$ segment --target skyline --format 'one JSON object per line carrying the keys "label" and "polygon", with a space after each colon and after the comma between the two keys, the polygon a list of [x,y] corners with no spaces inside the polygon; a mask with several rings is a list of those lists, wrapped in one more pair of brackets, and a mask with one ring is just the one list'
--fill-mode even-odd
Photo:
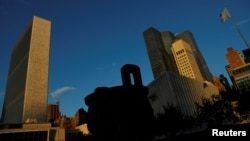
{"label": "skyline", "polygon": [[84,97],[93,92],[96,87],[105,86],[110,87],[122,84],[120,69],[124,64],[134,64],[140,67],[142,77],[143,85],[147,85],[153,80],[153,76],[150,65],[142,33],[149,28],[153,27],[160,31],[170,31],[177,34],[189,29],[192,32],[200,50],[203,55],[212,74],[215,76],[222,74],[228,77],[225,67],[228,63],[225,56],[228,47],[232,47],[240,52],[247,47],[246,46],[230,20],[222,23],[219,16],[225,6],[227,7],[231,15],[235,20],[248,41],[250,40],[250,21],[250,2],[244,0],[236,1],[197,1],[192,1],[192,5],[185,1],[180,8],[179,2],[168,1],[160,2],[146,0],[142,3],[133,1],[119,2],[110,0],[106,1],[88,1],[83,1],[75,0],[72,2],[56,2],[44,1],[34,2],[26,0],[0,1],[0,16],[1,20],[0,27],[1,32],[0,37],[0,68],[0,108],[2,112],[3,101],[12,49],[34,15],[51,21],[52,26],[51,31],[49,80],[48,103],[55,103],[58,98],[60,102],[60,111],[67,116],[74,116],[75,112],[80,108],[88,109],[84,102]]}

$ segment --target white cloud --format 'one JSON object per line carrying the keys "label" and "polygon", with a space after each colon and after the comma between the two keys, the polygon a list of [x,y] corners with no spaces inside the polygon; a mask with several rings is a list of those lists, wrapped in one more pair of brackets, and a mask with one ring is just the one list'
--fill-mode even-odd
{"label": "white cloud", "polygon": [[59,88],[55,90],[55,91],[51,93],[52,97],[57,98],[61,95],[71,92],[74,90],[75,90],[75,88],[66,86],[66,87]]}
{"label": "white cloud", "polygon": [[243,20],[238,22],[237,24],[240,25],[250,22],[250,18],[246,19]]}

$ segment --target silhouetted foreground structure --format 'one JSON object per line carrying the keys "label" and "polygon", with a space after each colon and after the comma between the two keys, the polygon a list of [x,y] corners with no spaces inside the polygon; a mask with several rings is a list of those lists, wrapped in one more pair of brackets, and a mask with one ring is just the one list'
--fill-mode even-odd
{"label": "silhouetted foreground structure", "polygon": [[[130,64],[126,64],[121,68],[121,72],[123,85],[121,86],[115,86],[110,88],[104,87],[100,87],[96,88],[94,92],[89,95],[85,98],[85,103],[89,106],[88,115],[88,128],[91,133],[95,136],[97,140],[122,141],[152,141],[153,123],[154,118],[153,111],[147,97],[148,92],[148,88],[142,85],[142,81],[139,67],[135,65]],[[134,80],[134,84],[132,84],[130,77],[132,73]]]}

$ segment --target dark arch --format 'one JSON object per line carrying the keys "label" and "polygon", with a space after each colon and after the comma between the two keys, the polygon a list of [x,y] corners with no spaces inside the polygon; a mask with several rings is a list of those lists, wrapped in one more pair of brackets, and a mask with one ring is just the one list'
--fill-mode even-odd
{"label": "dark arch", "polygon": [[132,86],[132,84],[130,74],[132,74],[133,75],[134,83],[135,86],[142,86],[142,80],[141,76],[140,69],[137,65],[129,64],[125,64],[121,69],[121,73],[123,86]]}

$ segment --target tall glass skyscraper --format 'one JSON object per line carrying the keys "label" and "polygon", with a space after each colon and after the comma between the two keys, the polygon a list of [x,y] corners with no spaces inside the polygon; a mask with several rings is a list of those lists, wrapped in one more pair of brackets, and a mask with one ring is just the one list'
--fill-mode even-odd
{"label": "tall glass skyscraper", "polygon": [[7,83],[2,113],[2,119],[1,119],[3,123],[23,123],[26,121],[43,122],[47,121],[48,90],[48,80],[49,62],[50,42],[51,26],[51,22],[36,16],[34,16],[29,24],[12,50],[12,54],[10,63]]}
{"label": "tall glass skyscraper", "polygon": [[219,94],[218,88],[212,83],[212,75],[209,70],[204,58],[199,49],[191,32],[187,30],[181,33],[182,34],[175,35],[169,31],[160,32],[151,27],[143,32],[143,35],[153,74],[154,80],[148,85],[149,91],[148,97],[156,116],[160,113],[164,113],[164,107],[166,107],[170,104],[180,109],[184,115],[189,115],[193,116],[196,111],[196,103],[201,103],[203,98],[209,98],[215,94]]}
{"label": "tall glass skyscraper", "polygon": [[156,79],[167,71],[176,72],[174,73],[181,74],[177,66],[176,58],[174,58],[174,53],[172,49],[173,45],[176,41],[181,39],[184,43],[184,41],[191,47],[191,51],[194,57],[199,69],[199,76],[201,73],[202,80],[207,81],[211,81],[212,79],[212,75],[207,65],[205,60],[198,47],[192,34],[189,30],[187,30],[181,33],[182,34],[175,35],[169,31],[160,32],[152,27],[149,28],[143,32],[144,39],[146,46],[154,78]]}
{"label": "tall glass skyscraper", "polygon": [[172,43],[174,42],[175,38],[175,37],[173,34],[173,33],[167,31],[165,32],[160,32],[152,27],[150,27],[150,28],[143,32],[144,40],[146,45],[147,51],[149,57],[150,65],[151,63],[151,67],[153,74],[155,80],[167,71],[176,72],[178,72],[178,71],[171,49]]}
{"label": "tall glass skyscraper", "polygon": [[211,81],[213,76],[209,69],[205,60],[198,46],[192,33],[188,30],[185,31],[177,35],[176,38],[178,38],[182,39],[190,44],[190,45],[192,49],[192,51],[195,57],[201,73],[203,77],[203,80],[206,80]]}

